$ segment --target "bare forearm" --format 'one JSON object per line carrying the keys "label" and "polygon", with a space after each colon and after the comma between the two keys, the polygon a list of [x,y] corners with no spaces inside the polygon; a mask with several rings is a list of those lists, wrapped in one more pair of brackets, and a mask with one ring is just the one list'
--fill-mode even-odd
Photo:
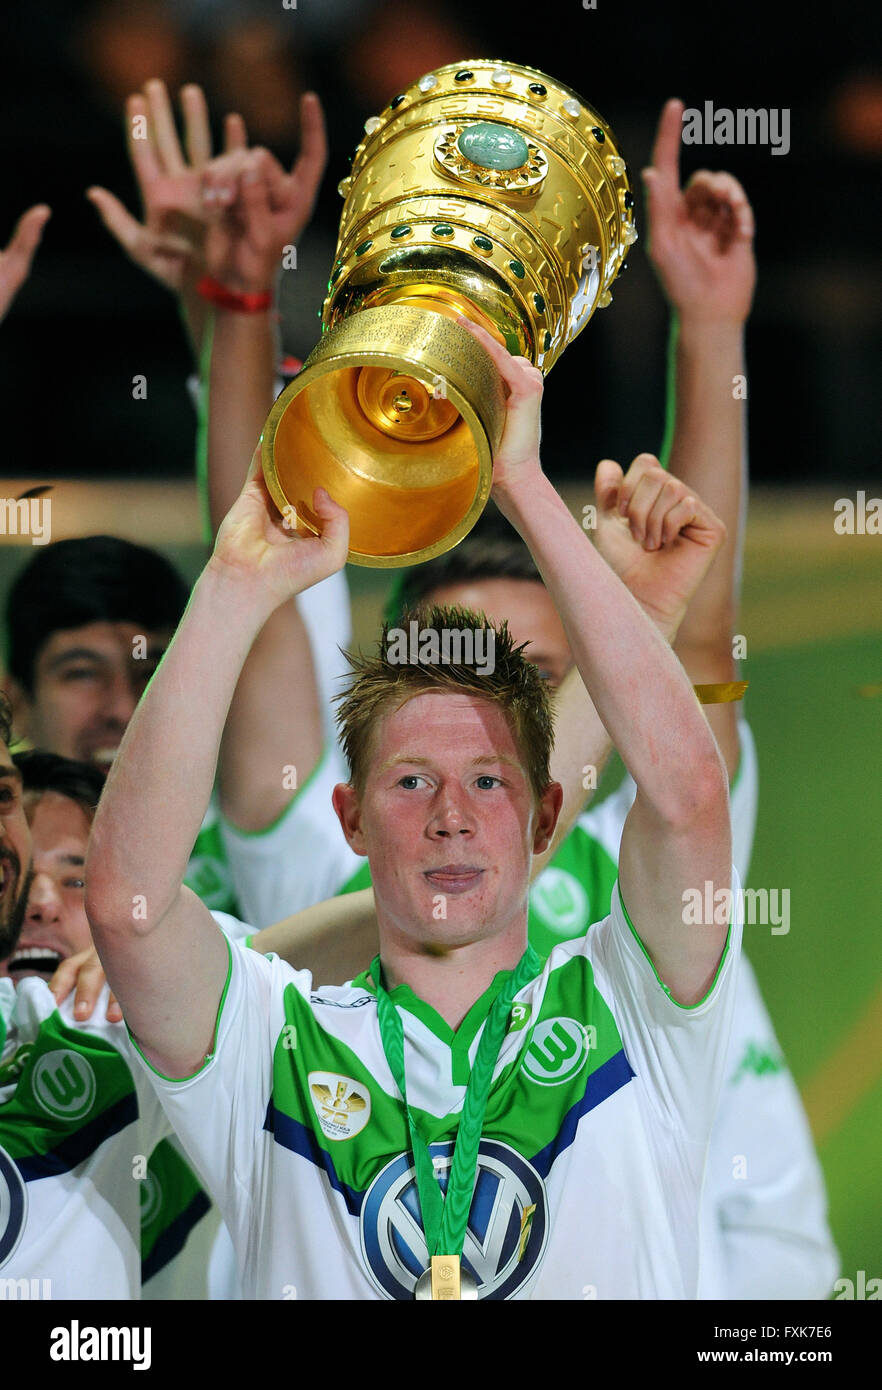
{"label": "bare forearm", "polygon": [[662,814],[682,814],[691,789],[676,773],[685,759],[714,762],[719,758],[710,732],[685,675],[661,633],[651,623],[633,597],[599,555],[547,479],[539,473],[517,486],[494,494],[501,509],[527,542],[565,627],[578,668],[600,718],[644,796]]}
{"label": "bare forearm", "polygon": [[89,859],[90,885],[93,906],[101,902],[104,916],[112,916],[118,903],[131,918],[132,892],[144,896],[141,931],[160,920],[177,897],[211,793],[222,732],[239,673],[256,634],[266,617],[266,599],[254,585],[238,585],[209,567],[198,580],[182,622],[128,727],[94,820]]}
{"label": "bare forearm", "polygon": [[209,508],[214,534],[240,492],[247,467],[273,401],[277,347],[274,319],[271,311],[247,314],[217,308],[215,312],[209,382],[207,450],[207,473]]}
{"label": "bare forearm", "polygon": [[729,648],[737,610],[740,558],[743,539],[743,504],[746,488],[746,400],[742,398],[744,381],[744,337],[742,324],[730,322],[696,322],[687,318],[673,320],[671,334],[673,428],[669,422],[670,451],[667,460],[670,471],[696,492],[725,524],[728,536],[689,606],[678,635],[685,648],[701,645]]}

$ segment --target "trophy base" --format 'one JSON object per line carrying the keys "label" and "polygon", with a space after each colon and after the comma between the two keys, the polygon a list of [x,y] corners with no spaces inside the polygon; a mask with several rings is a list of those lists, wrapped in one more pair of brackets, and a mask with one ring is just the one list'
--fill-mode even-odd
{"label": "trophy base", "polygon": [[446,552],[467,534],[484,508],[490,492],[493,453],[501,437],[506,407],[502,379],[487,352],[450,315],[450,305],[438,309],[393,303],[355,313],[325,334],[298,375],[275,402],[261,437],[262,463],[268,490],[282,513],[296,512],[297,522],[317,533],[321,526],[311,504],[315,487],[322,486],[350,514],[350,563],[379,568],[416,564]]}

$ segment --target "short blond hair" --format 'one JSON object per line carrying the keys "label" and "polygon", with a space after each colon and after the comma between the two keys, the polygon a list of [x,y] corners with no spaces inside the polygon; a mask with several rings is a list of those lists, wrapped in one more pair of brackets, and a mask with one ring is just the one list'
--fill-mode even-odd
{"label": "short blond hair", "polygon": [[[536,667],[523,656],[526,643],[515,646],[506,621],[495,627],[484,614],[456,606],[424,605],[404,613],[395,623],[385,623],[375,655],[346,653],[353,673],[349,686],[336,697],[341,703],[336,715],[352,783],[359,795],[363,792],[370,761],[374,732],[382,716],[400,708],[415,695],[441,691],[483,698],[501,708],[521,755],[537,803],[551,782],[550,761],[553,744],[553,717],[548,692]],[[493,634],[494,658],[492,670],[483,674],[478,663],[459,664],[418,660],[396,665],[389,658],[390,631],[406,627],[415,620],[423,631],[434,629],[441,638],[441,632],[466,629]]]}

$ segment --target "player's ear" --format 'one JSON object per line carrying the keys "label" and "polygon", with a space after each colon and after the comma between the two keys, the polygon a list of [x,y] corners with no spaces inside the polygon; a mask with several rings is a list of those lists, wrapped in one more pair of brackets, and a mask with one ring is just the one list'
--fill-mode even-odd
{"label": "player's ear", "polygon": [[12,714],[13,744],[29,737],[33,702],[17,679],[9,675],[4,676],[1,671],[2,685],[0,687],[7,696],[10,704]]}
{"label": "player's ear", "polygon": [[335,785],[332,798],[333,805],[349,847],[358,855],[366,856],[367,854],[361,829],[361,813],[358,795],[354,787],[349,783]]}
{"label": "player's ear", "polygon": [[534,830],[533,854],[538,855],[544,852],[551,843],[563,803],[563,788],[559,782],[551,782],[539,800]]}

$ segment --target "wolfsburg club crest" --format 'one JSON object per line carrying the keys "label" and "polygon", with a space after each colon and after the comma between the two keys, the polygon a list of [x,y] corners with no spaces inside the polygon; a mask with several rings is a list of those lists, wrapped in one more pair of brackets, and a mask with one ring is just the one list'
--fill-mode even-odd
{"label": "wolfsburg club crest", "polygon": [[326,1137],[335,1141],[346,1140],[355,1136],[367,1125],[371,1111],[370,1093],[365,1086],[351,1078],[332,1073],[314,1072],[307,1075],[311,1099],[322,1130]]}

